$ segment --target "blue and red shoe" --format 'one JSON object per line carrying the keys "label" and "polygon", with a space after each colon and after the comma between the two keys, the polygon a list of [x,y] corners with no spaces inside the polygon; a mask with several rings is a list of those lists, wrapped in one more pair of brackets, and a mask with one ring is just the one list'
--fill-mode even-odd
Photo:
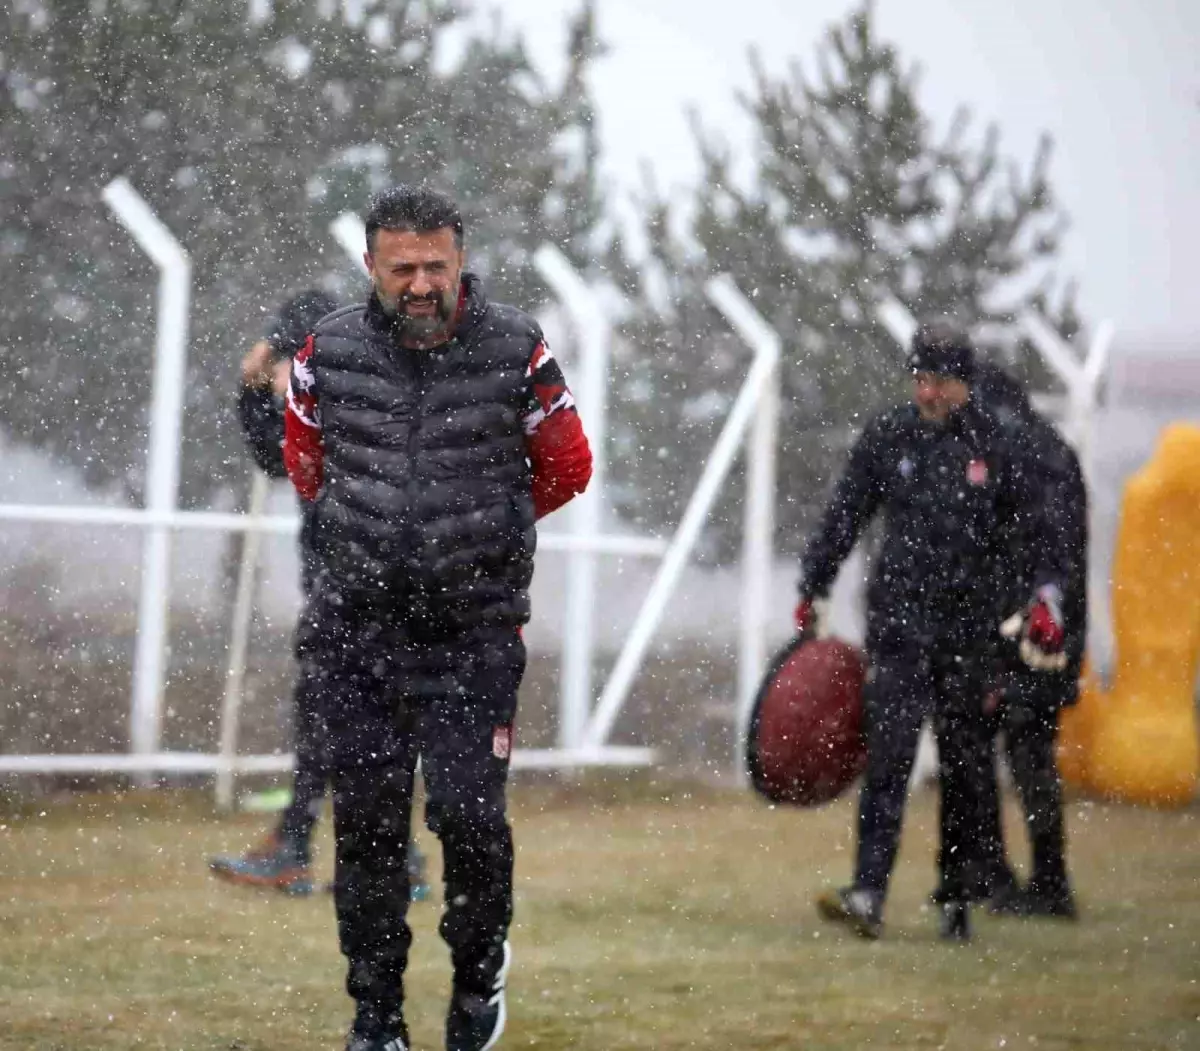
{"label": "blue and red shoe", "polygon": [[314,887],[309,860],[295,844],[272,832],[259,847],[253,848],[240,856],[217,856],[210,859],[209,866],[215,876],[230,883],[274,889],[293,896],[307,896],[313,893]]}

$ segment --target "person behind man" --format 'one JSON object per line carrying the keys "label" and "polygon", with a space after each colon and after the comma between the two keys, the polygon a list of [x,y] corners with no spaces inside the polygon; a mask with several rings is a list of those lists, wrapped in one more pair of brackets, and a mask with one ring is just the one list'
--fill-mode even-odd
{"label": "person behind man", "polygon": [[[856,861],[852,885],[821,894],[817,906],[824,917],[847,924],[863,938],[881,934],[884,902],[898,847],[909,778],[923,720],[932,718],[943,769],[940,830],[946,869],[942,932],[946,938],[968,937],[963,845],[976,833],[980,773],[988,757],[981,722],[1001,613],[997,591],[1008,539],[1026,521],[1042,513],[1024,466],[1022,445],[970,396],[975,354],[966,334],[947,321],[920,326],[913,339],[909,362],[914,378],[914,402],[872,419],[852,449],[848,465],[804,554],[796,627],[802,633],[813,629],[817,606],[862,532],[878,511],[884,515],[884,533],[868,597],[866,645],[870,668],[863,699],[868,759],[859,805]],[[1029,647],[1055,653],[1063,641],[1039,588],[1057,582],[1059,563],[1056,551],[1044,550],[1031,585]]]}
{"label": "person behind man", "polygon": [[410,941],[405,853],[418,757],[426,788],[426,822],[442,844],[445,891],[440,931],[450,950],[454,982],[445,1025],[447,1051],[482,1051],[495,1045],[505,1025],[514,848],[504,800],[518,690],[526,663],[521,627],[528,619],[537,519],[586,489],[592,456],[569,390],[535,320],[518,309],[489,301],[479,278],[465,271],[464,224],[453,200],[431,189],[397,186],[373,198],[365,222],[370,299],[322,320],[294,362],[286,419],[285,462],[300,496],[315,503],[313,533],[323,567],[306,612],[330,747],[336,847],[335,899],[341,950],[348,960],[346,987],[357,1008],[346,1046],[352,1051],[407,1051],[403,981]]}
{"label": "person behind man", "polygon": [[[1017,883],[1005,856],[994,762],[988,762],[981,787],[980,870],[991,869],[993,886],[989,911],[999,915],[1075,918],[1076,908],[1066,867],[1061,782],[1054,757],[1060,710],[1076,703],[1087,632],[1087,564],[1088,530],[1087,489],[1078,458],[1056,429],[1034,410],[1019,383],[997,366],[983,365],[978,368],[975,390],[1005,428],[1024,432],[1035,453],[1029,467],[1044,504],[1055,512],[1041,521],[1060,534],[1053,540],[1067,555],[1067,569],[1060,601],[1065,638],[1064,651],[1049,662],[1016,640],[1001,647],[1000,675],[993,693],[994,716],[989,722],[989,742],[994,744],[996,730],[1002,730],[1013,779],[1024,815],[1032,852],[1032,873],[1024,888]],[[1045,538],[1028,534],[1007,563],[1014,609],[1037,572],[1037,551],[1046,544]],[[1008,623],[1007,632],[1019,637],[1019,618]]]}
{"label": "person behind man", "polygon": [[[298,673],[293,692],[293,736],[296,758],[290,799],[276,827],[260,844],[240,856],[217,856],[209,859],[210,870],[218,877],[232,883],[273,888],[295,895],[311,894],[314,886],[311,870],[311,841],[325,793],[328,776],[321,745],[313,673],[298,635],[297,640]],[[293,358],[321,318],[337,309],[338,303],[319,289],[307,289],[287,299],[269,321],[265,334],[242,358],[238,411],[243,434],[256,466],[271,478],[287,477],[283,460],[284,406]],[[299,543],[302,594],[309,595],[317,570],[317,560],[311,541],[311,504],[302,501]],[[428,897],[423,858],[415,842],[409,845],[413,899]]]}

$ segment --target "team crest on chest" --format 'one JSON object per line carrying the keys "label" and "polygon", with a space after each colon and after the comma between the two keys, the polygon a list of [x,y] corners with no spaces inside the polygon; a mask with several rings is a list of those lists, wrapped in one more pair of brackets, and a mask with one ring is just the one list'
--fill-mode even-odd
{"label": "team crest on chest", "polygon": [[497,759],[506,760],[511,756],[512,738],[512,725],[501,725],[494,728],[492,746],[493,754]]}
{"label": "team crest on chest", "polygon": [[915,466],[912,460],[906,456],[899,461],[898,469],[900,476],[906,480],[911,478],[915,470]]}
{"label": "team crest on chest", "polygon": [[973,486],[981,486],[986,484],[989,479],[989,470],[986,461],[981,458],[971,459],[967,466],[966,477],[969,484]]}

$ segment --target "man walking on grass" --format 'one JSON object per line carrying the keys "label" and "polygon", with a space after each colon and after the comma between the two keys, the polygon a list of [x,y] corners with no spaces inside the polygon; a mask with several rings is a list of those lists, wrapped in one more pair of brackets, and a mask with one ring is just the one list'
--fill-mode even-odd
{"label": "man walking on grass", "polygon": [[341,948],[348,961],[347,990],[357,1004],[347,1051],[408,1051],[403,982],[410,941],[406,855],[416,763],[420,760],[427,793],[426,822],[442,843],[445,885],[441,933],[450,948],[454,983],[445,1024],[446,1051],[484,1051],[495,1046],[506,1022],[505,986],[511,960],[507,934],[512,915],[513,842],[506,816],[505,792],[518,690],[526,662],[521,627],[528,619],[537,519],[586,489],[592,458],[571,394],[535,320],[518,309],[489,301],[478,278],[466,272],[463,221],[452,199],[430,190],[399,185],[375,197],[366,219],[366,262],[372,283],[368,302],[325,317],[294,361],[286,418],[285,463],[300,496],[315,503],[312,537],[323,567],[305,613],[330,749],[336,848],[335,899]]}

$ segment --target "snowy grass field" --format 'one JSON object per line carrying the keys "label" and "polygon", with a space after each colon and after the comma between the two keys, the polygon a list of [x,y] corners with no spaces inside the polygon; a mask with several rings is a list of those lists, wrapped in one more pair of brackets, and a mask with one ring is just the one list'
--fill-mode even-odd
{"label": "snowy grass field", "polygon": [[[846,880],[853,808],[849,799],[813,812],[770,811],[745,794],[708,788],[598,781],[573,786],[517,785],[512,795],[519,858],[510,1030],[501,1047],[601,1051],[644,1049],[856,1049],[1115,1051],[1200,1048],[1200,810],[1168,813],[1074,802],[1067,817],[1083,915],[1080,924],[977,918],[975,942],[959,948],[940,944],[922,898],[932,886],[935,796],[923,792],[913,801],[884,940],[873,945],[817,923],[810,899],[826,883]],[[348,1014],[329,895],[300,900],[219,885],[205,871],[208,852],[241,849],[263,828],[258,817],[218,818],[199,793],[71,797],[0,812],[0,1048],[4,1051],[100,1051],[135,1048],[177,1051],[340,1051]],[[414,906],[416,939],[408,989],[415,1051],[438,1050],[449,973],[436,931],[437,903]],[[318,870],[328,873],[332,848],[326,821],[318,843]]]}

